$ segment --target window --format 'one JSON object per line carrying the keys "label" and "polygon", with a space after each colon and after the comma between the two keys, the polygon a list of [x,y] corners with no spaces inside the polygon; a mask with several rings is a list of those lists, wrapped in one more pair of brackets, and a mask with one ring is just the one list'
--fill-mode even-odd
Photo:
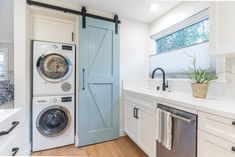
{"label": "window", "polygon": [[8,69],[8,48],[0,48],[0,80],[3,79],[5,79],[7,77]]}
{"label": "window", "polygon": [[193,24],[189,26],[175,32],[171,34],[160,38],[155,40],[156,41],[157,53],[158,54],[159,54],[170,51],[183,48],[194,45],[206,42],[210,41],[209,40],[209,20],[208,18]]}
{"label": "window", "polygon": [[[214,68],[216,64],[215,60],[210,56],[209,51],[209,10],[205,9],[191,16],[184,20],[167,27],[163,28],[165,19],[167,21],[169,17],[162,17],[164,18],[153,26],[159,31],[151,36],[152,40],[152,52],[155,52],[150,57],[150,72],[152,72],[156,67],[160,67],[164,69],[166,73],[166,78],[188,78],[187,74],[185,71],[188,67],[190,63],[189,62],[190,59],[189,56],[195,56],[197,60],[197,64],[199,68],[206,69],[211,68],[211,66]],[[175,18],[170,18],[173,20]],[[158,77],[158,74],[155,76]]]}

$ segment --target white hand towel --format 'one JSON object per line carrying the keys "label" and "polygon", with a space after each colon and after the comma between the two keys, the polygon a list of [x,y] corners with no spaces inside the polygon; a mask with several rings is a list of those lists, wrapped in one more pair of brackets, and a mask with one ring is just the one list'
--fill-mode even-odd
{"label": "white hand towel", "polygon": [[172,148],[172,120],[171,113],[160,109],[157,109],[157,129],[156,138],[160,144],[161,144],[166,148],[169,150],[173,149]]}

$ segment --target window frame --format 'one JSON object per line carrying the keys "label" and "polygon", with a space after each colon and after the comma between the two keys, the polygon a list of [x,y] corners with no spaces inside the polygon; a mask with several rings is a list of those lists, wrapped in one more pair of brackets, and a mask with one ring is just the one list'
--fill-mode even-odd
{"label": "window frame", "polygon": [[207,20],[209,21],[209,17],[204,19],[203,19],[192,24],[186,27],[180,29],[172,33],[157,39],[155,39],[156,49],[156,54],[159,55],[165,53],[166,53],[177,50],[193,46],[201,44],[208,42],[209,42],[209,34],[208,36],[208,40],[207,40],[200,42],[185,46],[183,46],[175,48],[169,50],[165,50],[160,52],[158,50],[158,46],[157,44],[158,40],[159,40],[166,37],[170,36],[180,31],[182,31],[186,29],[192,27],[190,26],[194,26],[198,24]]}
{"label": "window frame", "polygon": [[[150,38],[152,39],[151,44],[151,54],[148,56],[151,58],[155,56],[163,55],[169,53],[167,52],[171,53],[172,51],[176,51],[181,49],[188,48],[190,47],[205,44],[210,42],[208,41],[199,43],[188,46],[182,48],[171,50],[165,52],[159,53],[157,53],[157,47],[153,47],[157,45],[156,44],[155,40],[171,34],[178,31],[188,27],[201,21],[208,19],[210,19],[209,14],[209,8],[207,8],[203,10],[186,19],[171,26],[162,30],[156,34],[152,35]],[[187,74],[183,72],[170,72],[166,73],[166,78],[175,80],[176,79],[190,80]],[[217,72],[217,68],[218,64],[216,59],[215,62],[215,67],[213,66],[215,74]],[[150,67],[149,69],[151,75],[152,68],[151,70],[152,66],[150,62]],[[155,78],[160,78],[161,76],[157,74],[156,74]],[[209,28],[210,30],[210,25]],[[210,39],[210,34],[209,37]]]}
{"label": "window frame", "polygon": [[4,47],[0,48],[0,55],[3,55],[4,59],[4,62],[1,63],[0,61],[0,64],[3,64],[4,66],[4,70],[2,71],[0,71],[0,80],[4,80],[8,78],[8,64],[9,50],[8,48],[2,48]]}
{"label": "window frame", "polygon": [[207,8],[190,17],[169,27],[161,31],[156,34],[152,35],[151,38],[153,40],[154,44],[153,49],[154,47],[153,54],[149,55],[151,56],[164,54],[166,53],[180,49],[186,48],[192,46],[199,45],[197,44],[202,44],[208,42],[208,41],[200,43],[198,43],[188,46],[180,48],[174,49],[160,53],[157,53],[157,47],[156,40],[162,38],[166,36],[168,36],[176,32],[191,26],[199,22],[204,21],[204,20],[209,19],[209,8]]}

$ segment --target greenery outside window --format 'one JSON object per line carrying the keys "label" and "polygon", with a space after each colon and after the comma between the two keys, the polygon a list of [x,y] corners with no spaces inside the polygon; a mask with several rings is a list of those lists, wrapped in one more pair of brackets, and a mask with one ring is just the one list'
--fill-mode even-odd
{"label": "greenery outside window", "polygon": [[155,40],[157,49],[157,54],[165,53],[166,52],[183,48],[190,46],[210,41],[209,40],[209,18],[203,20],[186,27],[168,35]]}

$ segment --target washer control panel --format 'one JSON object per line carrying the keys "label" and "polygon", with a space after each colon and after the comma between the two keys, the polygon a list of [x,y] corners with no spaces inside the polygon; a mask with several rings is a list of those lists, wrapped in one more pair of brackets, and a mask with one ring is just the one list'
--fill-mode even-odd
{"label": "washer control panel", "polygon": [[61,100],[61,102],[72,102],[72,97],[62,97]]}

